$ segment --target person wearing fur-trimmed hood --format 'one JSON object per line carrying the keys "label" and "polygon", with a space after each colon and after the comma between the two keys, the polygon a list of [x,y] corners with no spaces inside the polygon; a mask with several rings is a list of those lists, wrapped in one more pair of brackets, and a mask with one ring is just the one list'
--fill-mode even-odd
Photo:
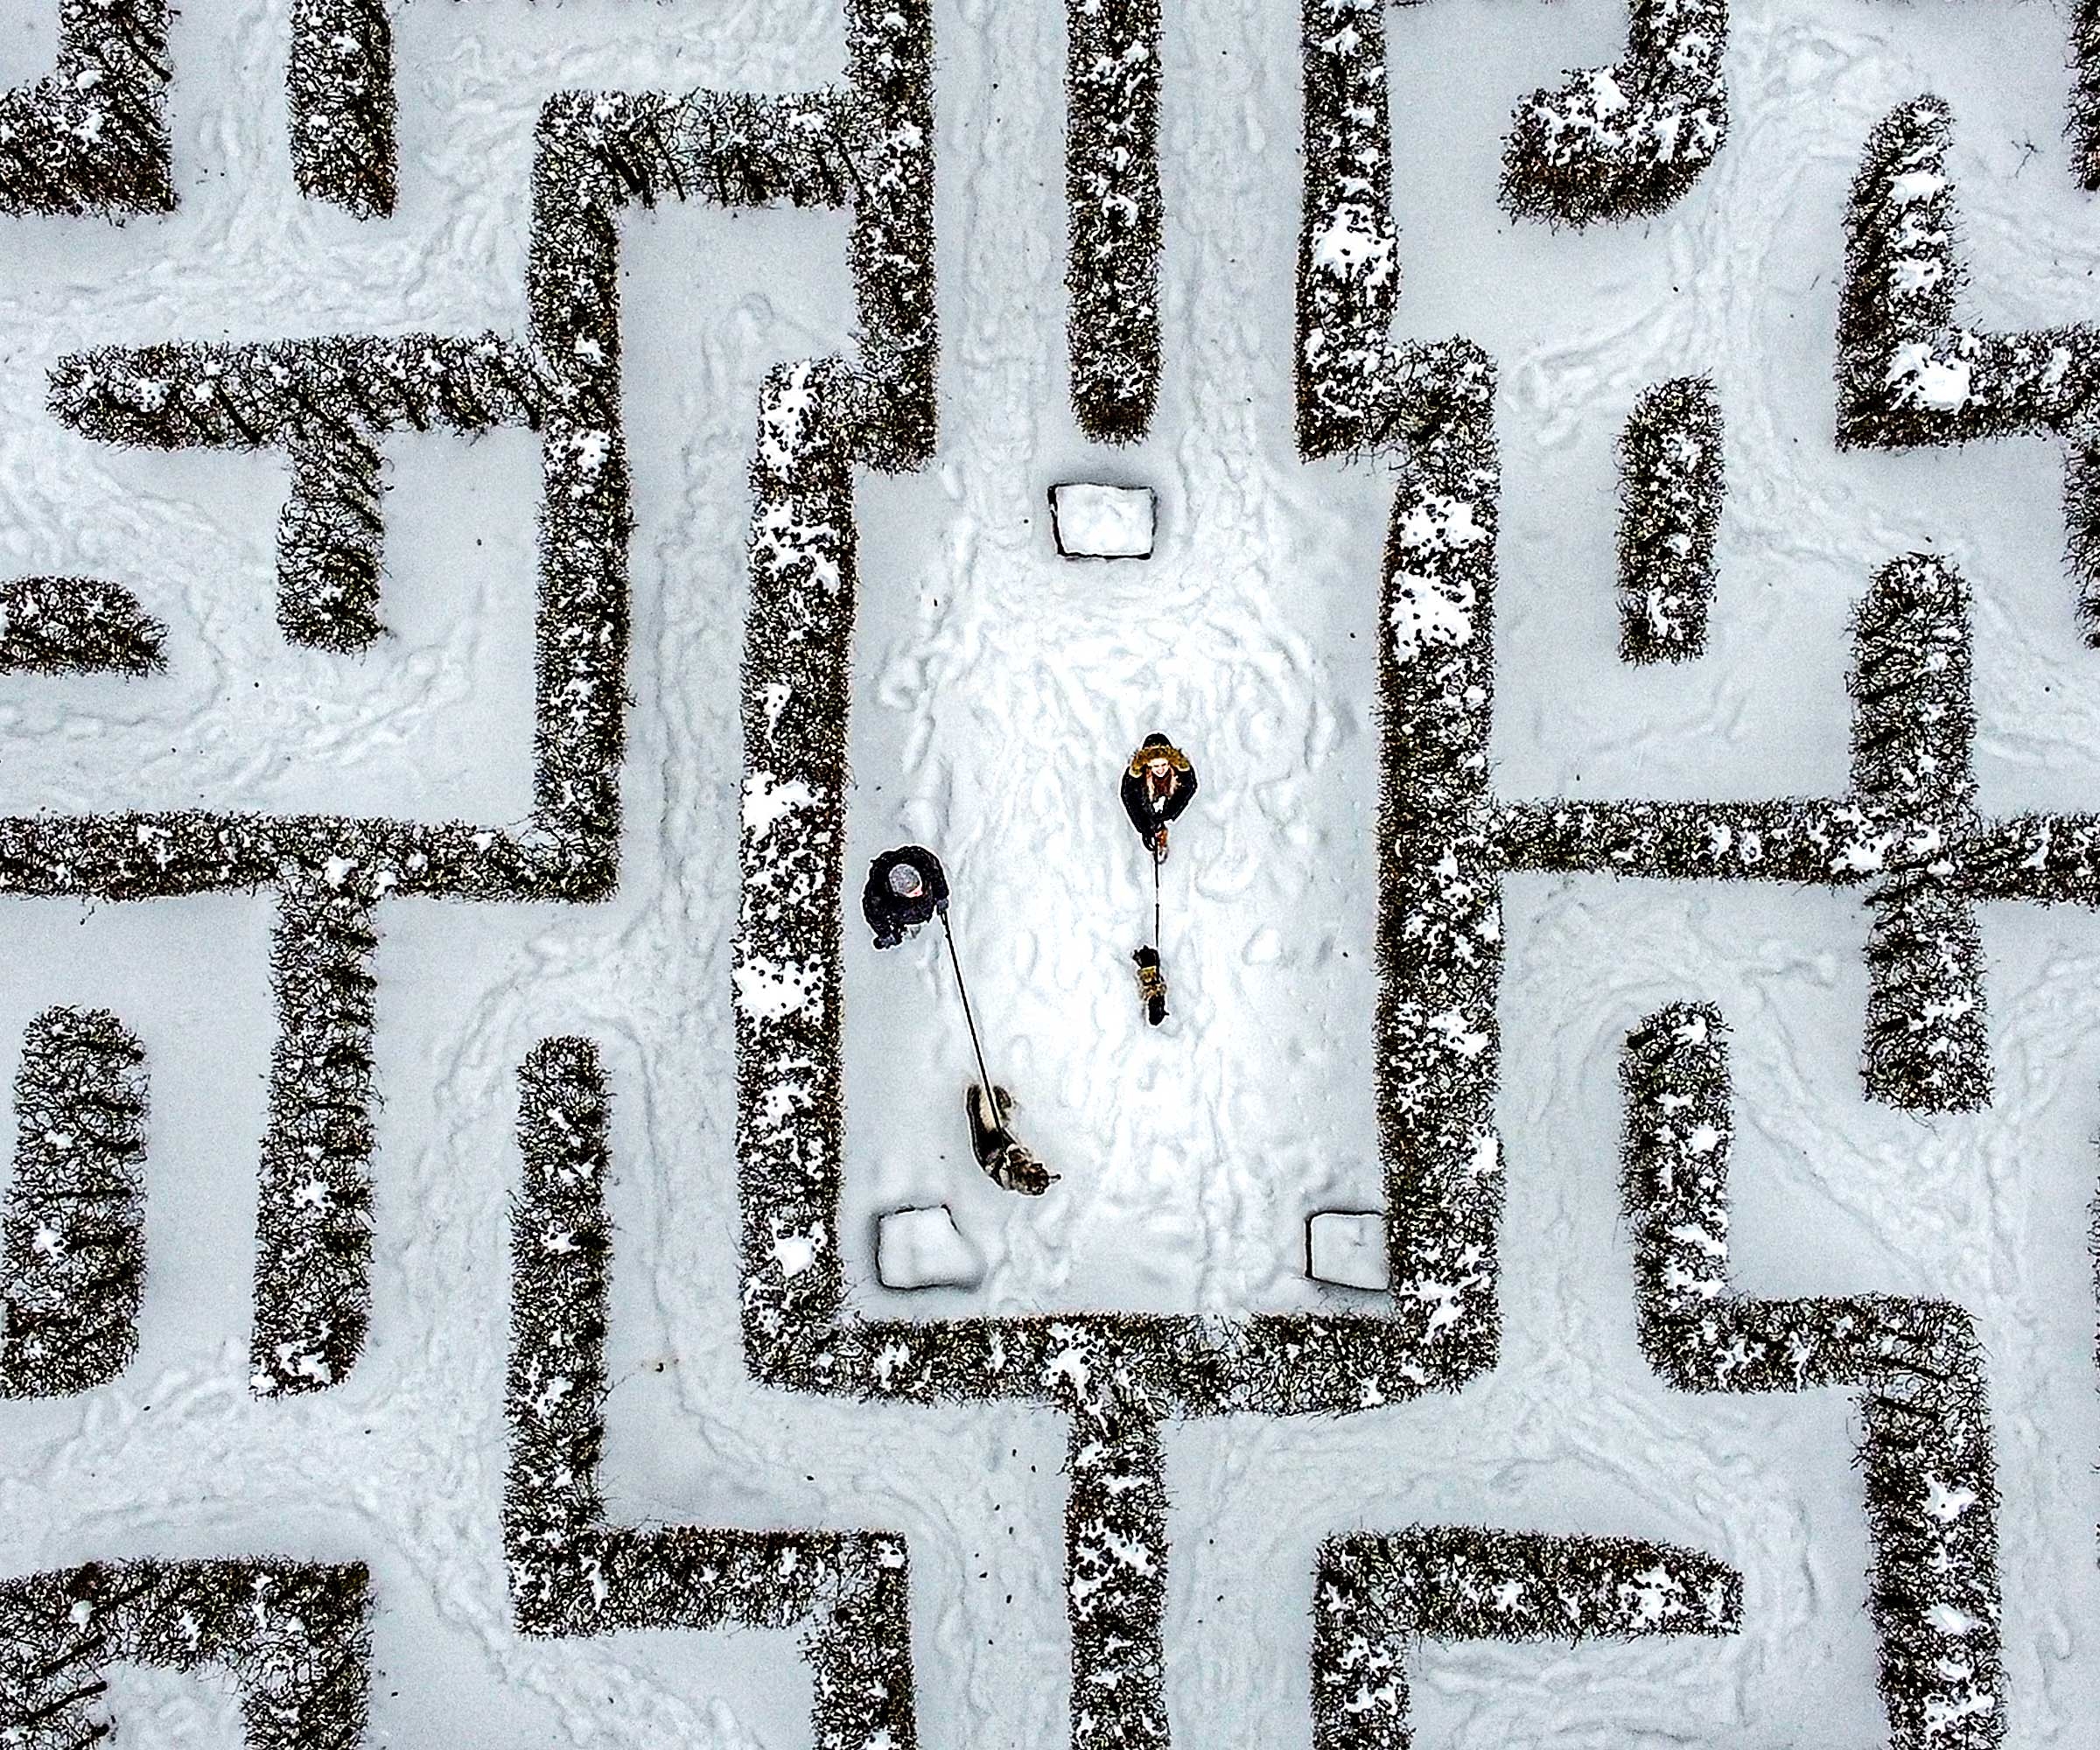
{"label": "person wearing fur-trimmed hood", "polygon": [[1130,756],[1122,780],[1120,794],[1128,818],[1156,860],[1162,863],[1167,856],[1168,826],[1182,814],[1198,789],[1198,777],[1191,760],[1162,733],[1153,732]]}

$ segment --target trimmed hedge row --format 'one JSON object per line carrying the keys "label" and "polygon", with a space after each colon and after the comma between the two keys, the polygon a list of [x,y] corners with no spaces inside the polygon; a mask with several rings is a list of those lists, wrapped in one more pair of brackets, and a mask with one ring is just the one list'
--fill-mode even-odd
{"label": "trimmed hedge row", "polygon": [[1158,0],[1067,0],[1067,192],[1069,228],[1067,282],[1072,403],[1082,430],[1096,442],[1130,442],[1144,435],[1156,406],[1161,363],[1158,276],[1163,214],[1158,156],[1161,17]]}
{"label": "trimmed hedge row", "polygon": [[1402,280],[1392,205],[1384,17],[1382,0],[1301,0],[1304,181],[1298,265],[1295,372],[1298,447],[1307,459],[1358,452],[1387,442],[1401,360],[1390,337]]}
{"label": "trimmed hedge row", "polygon": [[1413,440],[1393,499],[1380,599],[1379,692],[1381,742],[1376,1083],[1387,1208],[1389,1269],[1396,1340],[1448,1388],[1493,1368],[1499,1350],[1498,1246],[1504,1180],[1493,1110],[1500,1063],[1496,1001],[1502,959],[1500,859],[1492,830],[1487,760],[1493,700],[1493,602],[1501,474],[1493,416],[1494,368],[1484,354],[1461,341],[1421,360],[1403,381],[1397,424]]}
{"label": "trimmed hedge row", "polygon": [[75,577],[31,577],[0,581],[0,672],[58,674],[115,673],[141,676],[164,668],[165,626],[144,612],[134,595],[120,584]]}
{"label": "trimmed hedge row", "polygon": [[1358,1534],[1331,1539],[1322,1546],[1315,1580],[1312,1682],[1315,1750],[1410,1750],[1408,1655],[1423,1640],[1519,1642],[1669,1635],[1727,1636],[1740,1632],[1742,1581],[1738,1572],[1709,1556],[1677,1546],[1632,1539],[1418,1526],[1395,1535]]}
{"label": "trimmed hedge row", "polygon": [[1914,554],[1899,558],[1880,571],[1855,620],[1856,662],[1848,684],[1853,702],[1853,793],[1872,822],[1874,873],[1866,897],[1872,918],[1865,955],[1870,976],[1864,1071],[1869,1096],[1908,1110],[1941,1111],[1984,1110],[1992,1097],[1982,950],[1973,903],[1955,880],[1951,849],[1976,819],[1970,751],[1978,725],[1970,698],[1970,631],[1967,584],[1944,560]]}
{"label": "trimmed hedge row", "polygon": [[1559,88],[1539,88],[1516,108],[1506,142],[1502,194],[1508,211],[1520,217],[1579,226],[1659,214],[1685,194],[1722,147],[1728,128],[1728,100],[1722,66],[1729,25],[1726,0],[1631,0],[1628,54],[1614,66],[1572,73]]}
{"label": "trimmed hedge row", "polygon": [[1742,1393],[1844,1386],[1860,1390],[1865,1436],[1859,1456],[1873,1556],[1867,1606],[1880,1643],[1880,1683],[1896,1750],[1992,1750],[2006,1732],[2006,1679],[2000,1656],[1995,1471],[1981,1348],[1969,1314],[1950,1303],[1883,1295],[1756,1301],[1732,1292],[1728,1253],[1728,1168],[1733,1121],[1724,1022],[1712,1005],[1676,1003],[1648,1018],[1629,1035],[1621,1068],[1627,1111],[1623,1194],[1635,1245],[1636,1306],[1642,1346],[1655,1371],[1679,1390]]}
{"label": "trimmed hedge row", "polygon": [[605,1362],[612,1230],[604,1208],[610,1160],[606,1085],[594,1046],[569,1037],[542,1041],[520,1068],[519,1142],[525,1173],[512,1210],[512,1346],[505,1405],[511,1444],[501,1520],[514,1620],[521,1632],[539,1636],[592,1635],[633,1628],[804,1628],[814,1688],[813,1718],[817,1750],[911,1750],[916,1741],[905,1541],[893,1534],[808,1530],[739,1532],[684,1527],[629,1529],[606,1526],[598,1476],[607,1385]]}
{"label": "trimmed hedge row", "polygon": [[381,452],[370,436],[352,424],[303,424],[284,440],[292,466],[292,484],[278,522],[277,621],[288,641],[347,654],[364,649],[384,632],[379,612],[384,532]]}
{"label": "trimmed hedge row", "polygon": [[1058,1394],[1070,1415],[1067,1466],[1069,1486],[1065,1518],[1065,1588],[1071,1638],[1070,1750],[1165,1750],[1171,1738],[1166,1696],[1164,1633],[1169,1552],[1165,1460],[1157,1412],[1140,1395],[1123,1392],[1083,1369],[1066,1378]]}
{"label": "trimmed hedge row", "polygon": [[293,0],[286,82],[292,162],[298,186],[304,196],[340,205],[360,220],[389,215],[396,197],[396,97],[391,26],[386,0]]}
{"label": "trimmed hedge row", "polygon": [[1717,584],[1715,550],[1725,491],[1724,428],[1718,395],[1710,377],[1691,375],[1650,385],[1637,398],[1620,443],[1619,597],[1621,656],[1627,662],[1682,662],[1701,655],[1706,646],[1709,614]]}
{"label": "trimmed hedge row", "polygon": [[257,1241],[250,1385],[258,1396],[327,1387],[343,1377],[361,1350],[370,1316],[372,1158],[374,1145],[373,1053],[376,893],[354,865],[339,860],[318,876],[287,878],[280,887],[270,968],[279,1025],[272,1052],[268,1114],[258,1176]]}
{"label": "trimmed hedge row", "polygon": [[114,1663],[142,1664],[179,1671],[212,1668],[228,1672],[238,1685],[248,1750],[358,1750],[364,1739],[369,1682],[368,1580],[361,1563],[340,1565],[270,1560],[175,1561],[144,1560],[88,1564],[0,1583],[0,1740],[14,1750],[78,1750],[110,1734],[92,1712],[106,1686],[100,1675]]}
{"label": "trimmed hedge row", "polygon": [[88,1390],[117,1377],[135,1355],[145,1267],[143,1182],[148,1091],[144,1052],[135,1036],[109,1012],[53,1006],[36,1017],[25,1034],[15,1090],[18,1135],[12,1176],[0,1226],[0,1397],[48,1397]]}
{"label": "trimmed hedge row", "polygon": [[1876,127],[1866,142],[1847,210],[1845,271],[1838,333],[1838,440],[1840,447],[1900,448],[1951,444],[2020,433],[2055,434],[2068,443],[2065,491],[2069,557],[2080,592],[2078,610],[2089,644],[2100,642],[2100,475],[2092,458],[2090,433],[2100,402],[2100,330],[2085,324],[2016,332],[1980,332],[1958,318],[1967,269],[1956,248],[1957,220],[1945,158],[1951,142],[1951,111],[1942,100],[1928,94],[1896,108]]}
{"label": "trimmed hedge row", "polygon": [[165,0],[60,0],[58,51],[54,73],[30,85],[0,92],[0,213],[80,216],[93,213],[117,220],[134,214],[171,211],[175,202],[164,99],[172,72],[168,43],[170,9]]}

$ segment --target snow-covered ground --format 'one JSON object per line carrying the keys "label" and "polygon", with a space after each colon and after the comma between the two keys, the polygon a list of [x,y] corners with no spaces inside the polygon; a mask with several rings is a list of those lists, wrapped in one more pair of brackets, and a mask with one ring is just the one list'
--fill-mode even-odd
{"label": "snow-covered ground", "polygon": [[[935,844],[957,880],[953,920],[999,1078],[1023,1095],[1021,1130],[1065,1178],[1025,1203],[970,1164],[959,1097],[971,1068],[936,936],[878,956],[849,930],[845,1212],[857,1304],[872,1312],[1124,1307],[1214,1312],[1323,1304],[1298,1273],[1308,1210],[1380,1199],[1370,1100],[1377,564],[1390,489],[1376,467],[1296,460],[1290,402],[1299,22],[1294,8],[1229,4],[1171,9],[1165,21],[1165,374],[1152,435],[1107,453],[1082,438],[1065,393],[1061,8],[943,4],[935,10],[943,437],[934,465],[861,485],[850,864],[908,837]],[[1061,1428],[1014,1410],[862,1409],[761,1392],[747,1382],[737,1335],[729,937],[737,897],[738,664],[754,397],[774,360],[851,344],[844,219],[671,207],[626,222],[626,406],[639,523],[620,892],[602,907],[508,910],[396,901],[382,914],[375,1319],[351,1377],[329,1392],[257,1404],[246,1395],[255,1172],[272,1021],[264,960],[270,904],[240,896],[123,907],[18,900],[0,907],[0,1075],[30,1017],[56,1001],[116,1009],[150,1054],[149,1278],[138,1362],[115,1385],[77,1400],[0,1405],[0,1572],[95,1558],[256,1551],[373,1564],[378,1606],[372,1743],[422,1746],[803,1742],[808,1684],[785,1635],[628,1635],[533,1644],[510,1629],[497,1526],[515,1065],[537,1039],[583,1031],[603,1042],[615,1093],[618,1223],[606,1485],[620,1522],[885,1526],[912,1544],[915,1656],[925,1742],[1040,1748],[1064,1740]],[[1998,1100],[1987,1113],[1922,1121],[1863,1102],[1856,1074],[1866,974],[1849,897],[1513,878],[1506,891],[1502,1365],[1456,1396],[1341,1421],[1228,1419],[1168,1429],[1171,1702],[1186,1744],[1309,1743],[1306,1652],[1313,1549],[1333,1532],[1420,1521],[1671,1536],[1742,1569],[1746,1626],[1735,1640],[1623,1648],[1437,1648],[1418,1662],[1423,1745],[1621,1745],[1686,1739],[1774,1750],[1879,1740],[1845,1395],[1700,1401],[1669,1392],[1632,1340],[1631,1276],[1617,1193],[1617,1054],[1626,1028],[1661,1001],[1718,1000],[1732,1020],[1740,1109],[1734,1230],[1740,1279],[1759,1295],[1872,1290],[1947,1295],[1978,1315],[1988,1349],[2001,1511],[2011,1745],[2078,1747],[2100,1707],[2099,1398],[2086,1209],[2100,1170],[2100,918],[1998,909],[1985,914]],[[1437,0],[1390,18],[1402,333],[1466,333],[1501,369],[1497,788],[1509,796],[1756,795],[1837,792],[1845,781],[1844,621],[1871,571],[1897,551],[1930,546],[1962,564],[1976,592],[1976,689],[1984,809],[2100,805],[2100,657],[2081,647],[2063,572],[2056,444],[1838,457],[1830,372],[1846,186],[1868,129],[1926,89],[1956,114],[1956,172],[1979,316],[1998,328],[2091,315],[2100,214],[2076,192],[2062,139],[2066,20],[2054,8],[1827,0],[1744,13],[1726,57],[1733,123],[1716,164],[1673,212],[1649,225],[1576,234],[1512,225],[1494,200],[1510,103],[1564,68],[1610,61],[1625,16],[1600,0],[1550,7]],[[528,808],[536,454],[522,434],[389,444],[388,572],[382,611],[394,635],[356,659],[287,647],[271,616],[280,460],[116,452],[72,436],[42,411],[48,368],[89,343],[522,326],[527,177],[533,116],[550,90],[572,86],[803,89],[837,78],[843,34],[828,4],[402,5],[402,205],[364,227],[300,200],[284,139],[285,4],[192,0],[175,29],[178,209],[166,220],[6,222],[0,258],[0,561],[10,571],[80,571],[125,582],[171,627],[164,677],[135,682],[11,677],[0,691],[0,810],[200,803],[517,820]],[[1730,484],[1709,653],[1680,670],[1619,663],[1613,588],[1613,443],[1635,393],[1656,379],[1709,370],[1728,420]],[[1165,869],[1173,1018],[1144,1026],[1129,968],[1152,895],[1115,796],[1126,752],[1151,729],[1186,747],[1204,785]],[[886,1294],[872,1272],[880,1210],[947,1201],[990,1265],[984,1285],[908,1298]],[[1161,496],[1152,559],[1077,565],[1057,556],[1046,488],[1060,479],[1150,484]],[[230,1744],[238,1725],[210,1679],[125,1673],[112,1696],[120,1743]],[[0,82],[46,66],[52,40],[41,2],[0,32]]]}

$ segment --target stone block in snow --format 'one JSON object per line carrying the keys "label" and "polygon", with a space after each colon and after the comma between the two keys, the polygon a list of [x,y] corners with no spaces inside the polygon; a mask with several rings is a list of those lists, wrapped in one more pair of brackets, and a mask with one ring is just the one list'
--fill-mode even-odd
{"label": "stone block in snow", "polygon": [[1307,1275],[1316,1280],[1336,1285],[1384,1292],[1389,1285],[1384,1214],[1380,1211],[1363,1212],[1320,1211],[1310,1216],[1307,1230]]}
{"label": "stone block in snow", "polygon": [[1066,483],[1052,486],[1051,495],[1054,536],[1059,552],[1065,557],[1148,558],[1152,552],[1156,524],[1156,494],[1149,487],[1132,488],[1091,483]]}
{"label": "stone block in snow", "polygon": [[975,1287],[983,1278],[984,1264],[975,1247],[958,1231],[947,1205],[927,1208],[908,1208],[888,1212],[880,1216],[878,1230],[878,1266],[879,1279],[886,1287],[895,1290],[913,1290],[941,1286]]}

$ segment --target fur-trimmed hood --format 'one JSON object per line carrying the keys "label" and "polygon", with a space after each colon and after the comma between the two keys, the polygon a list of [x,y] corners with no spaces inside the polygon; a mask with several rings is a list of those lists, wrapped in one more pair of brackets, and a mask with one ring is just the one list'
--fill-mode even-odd
{"label": "fur-trimmed hood", "polygon": [[1162,735],[1155,734],[1148,738],[1132,755],[1126,769],[1129,776],[1137,777],[1142,775],[1146,764],[1156,759],[1165,758],[1176,773],[1188,774],[1193,769],[1190,760]]}

